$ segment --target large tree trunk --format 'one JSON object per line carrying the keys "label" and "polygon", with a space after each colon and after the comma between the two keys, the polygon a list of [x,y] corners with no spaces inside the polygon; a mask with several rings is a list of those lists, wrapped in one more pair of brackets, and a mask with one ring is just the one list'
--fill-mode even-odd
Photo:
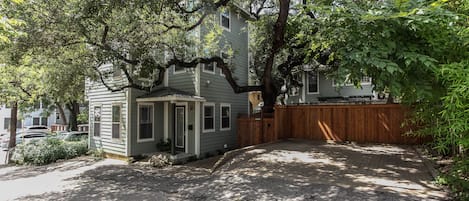
{"label": "large tree trunk", "polygon": [[263,86],[262,95],[264,103],[263,109],[263,113],[273,113],[273,108],[275,104],[277,95],[278,95],[276,86],[274,85],[274,81],[272,77],[272,70],[274,62],[275,56],[284,45],[285,43],[284,39],[285,35],[285,30],[289,13],[290,0],[280,0],[280,9],[276,23],[275,23],[273,31],[274,31],[273,36],[272,48],[269,55],[265,66],[264,73],[262,78]]}
{"label": "large tree trunk", "polygon": [[66,116],[63,108],[62,105],[61,105],[58,103],[56,103],[57,110],[59,111],[59,115],[61,120],[62,125],[68,125]]}
{"label": "large tree trunk", "polygon": [[77,121],[77,117],[79,113],[79,105],[77,101],[73,101],[68,104],[67,103],[67,107],[70,111],[69,122],[69,127],[71,131],[76,131],[78,130]]}
{"label": "large tree trunk", "polygon": [[10,136],[9,145],[9,149],[14,148],[16,145],[16,136],[17,116],[17,112],[18,108],[17,103],[16,101],[12,103],[11,111],[10,130]]}

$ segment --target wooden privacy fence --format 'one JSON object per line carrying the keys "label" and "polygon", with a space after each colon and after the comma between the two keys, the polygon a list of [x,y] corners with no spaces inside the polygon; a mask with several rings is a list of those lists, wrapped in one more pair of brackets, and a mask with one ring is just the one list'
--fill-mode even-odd
{"label": "wooden privacy fence", "polygon": [[265,118],[261,120],[260,118],[254,118],[242,117],[237,119],[238,125],[237,124],[238,131],[237,129],[238,137],[238,146],[243,147],[273,141],[277,140],[279,138],[275,136],[274,125],[274,118]]}
{"label": "wooden privacy fence", "polygon": [[[417,144],[422,143],[426,140],[416,137],[411,137],[402,135],[411,128],[401,126],[405,118],[406,112],[409,110],[397,104],[381,104],[379,105],[369,104],[367,105],[312,105],[290,106],[276,106],[275,111],[274,119],[264,119],[264,126],[260,120],[246,119],[238,119],[238,141],[240,146],[244,146],[288,138],[295,138],[315,140],[330,140],[339,142],[350,141],[361,143],[378,143],[401,144]],[[266,123],[271,126],[269,128]]]}

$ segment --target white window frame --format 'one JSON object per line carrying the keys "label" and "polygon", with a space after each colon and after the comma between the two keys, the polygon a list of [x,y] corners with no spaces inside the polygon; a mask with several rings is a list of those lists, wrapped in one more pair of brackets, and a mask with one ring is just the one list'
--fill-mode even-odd
{"label": "white window frame", "polygon": [[[231,126],[232,122],[231,123],[232,118],[231,111],[231,104],[225,103],[221,103],[220,106],[220,131],[227,131],[231,130]],[[222,127],[222,118],[223,120],[222,112],[222,108],[224,107],[228,107],[229,109],[229,127],[225,128]]]}
{"label": "white window frame", "polygon": [[[155,122],[153,122],[154,118],[154,110],[155,108],[153,103],[138,103],[137,108],[137,143],[148,142],[154,141],[154,130]],[[151,108],[150,116],[150,120],[152,124],[152,130],[151,128],[152,133],[152,137],[150,138],[140,139],[140,107],[143,106],[150,106]]]}
{"label": "white window frame", "polygon": [[316,72],[317,80],[317,92],[310,92],[310,90],[309,86],[310,88],[309,81],[310,83],[309,76],[308,74],[312,72],[306,72],[305,74],[306,76],[307,88],[306,86],[307,90],[307,94],[311,95],[316,94],[320,94],[320,84],[319,79],[320,81],[320,76],[319,72],[315,71],[313,71],[315,74]]}
{"label": "white window frame", "polygon": [[[350,86],[354,86],[354,84],[350,82],[348,76],[349,78],[348,74],[347,77],[343,85],[338,85],[333,78],[332,82],[332,86],[335,87],[341,86],[345,86],[349,87]],[[363,86],[367,86],[372,84],[372,78],[369,76],[363,76],[362,79],[363,81],[363,77],[368,77],[368,81],[366,82],[361,82],[360,84]]]}
{"label": "white window frame", "polygon": [[[231,32],[232,23],[231,18],[231,13],[229,9],[228,8],[224,8],[227,10],[224,10],[220,11],[220,26],[225,30],[229,32]],[[222,22],[223,18],[224,17],[228,18],[229,26],[228,28],[222,25],[224,24]],[[225,15],[225,12],[228,12],[228,15]]]}
{"label": "white window frame", "polygon": [[215,71],[216,67],[216,62],[211,62],[211,63],[213,66],[213,71],[209,70],[206,70],[205,66],[209,64],[202,64],[203,66],[203,72],[213,74],[215,74],[216,70]]}
{"label": "white window frame", "polygon": [[[93,114],[92,118],[93,122],[93,130],[92,137],[95,138],[101,138],[102,134],[102,119],[103,109],[102,105],[94,105],[93,108]],[[95,121],[95,117],[96,107],[99,107],[100,109],[100,119],[99,121]],[[95,123],[99,123],[99,134],[97,137],[95,134]]]}
{"label": "white window frame", "polygon": [[[216,123],[215,125],[216,112],[215,109],[216,111],[215,103],[203,103],[203,109],[202,113],[203,121],[202,126],[203,124],[203,133],[214,132],[215,132]],[[213,119],[213,128],[211,129],[205,129],[205,106],[209,106],[213,108],[213,113],[212,111],[213,117],[212,117]]]}
{"label": "white window frame", "polygon": [[[122,135],[122,104],[120,103],[113,103],[111,107],[111,138],[114,140],[120,140]],[[114,119],[113,107],[115,107],[115,106],[119,107],[119,122],[115,122],[113,121]],[[117,138],[114,137],[113,128],[114,124],[119,124],[119,137]]]}

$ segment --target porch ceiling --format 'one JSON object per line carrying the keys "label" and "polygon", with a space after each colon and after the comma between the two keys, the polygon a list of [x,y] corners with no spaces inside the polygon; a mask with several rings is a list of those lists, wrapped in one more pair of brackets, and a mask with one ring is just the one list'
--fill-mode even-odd
{"label": "porch ceiling", "polygon": [[147,94],[137,97],[136,101],[139,102],[160,102],[164,101],[177,102],[188,102],[186,101],[192,102],[190,101],[197,102],[204,102],[206,101],[204,97],[194,95],[194,94],[169,87],[166,87],[159,89]]}

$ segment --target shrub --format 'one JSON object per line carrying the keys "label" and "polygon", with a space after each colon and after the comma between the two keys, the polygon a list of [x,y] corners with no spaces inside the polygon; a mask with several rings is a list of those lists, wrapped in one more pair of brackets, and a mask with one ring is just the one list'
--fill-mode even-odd
{"label": "shrub", "polygon": [[43,165],[51,163],[56,161],[60,159],[68,159],[76,157],[85,154],[88,150],[87,146],[86,141],[72,142],[64,142],[58,139],[54,138],[48,138],[44,140],[34,141],[30,143],[18,145],[15,150],[12,157],[12,161],[18,164],[24,164]]}
{"label": "shrub", "polygon": [[442,174],[437,178],[437,182],[441,184],[446,185],[452,190],[456,198],[460,200],[469,200],[469,158],[456,158],[454,163],[451,168],[447,172]]}

